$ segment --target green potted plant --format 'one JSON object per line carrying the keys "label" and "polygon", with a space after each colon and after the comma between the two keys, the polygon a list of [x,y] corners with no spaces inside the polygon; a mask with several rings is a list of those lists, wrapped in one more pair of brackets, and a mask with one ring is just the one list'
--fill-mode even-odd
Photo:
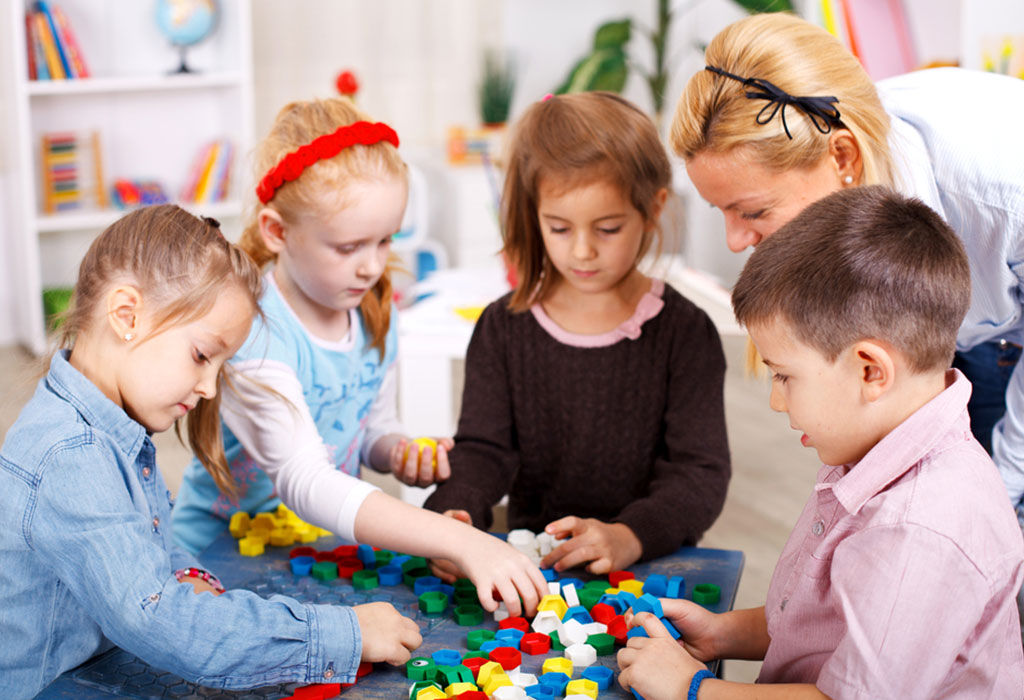
{"label": "green potted plant", "polygon": [[515,84],[515,76],[511,63],[501,58],[493,51],[488,51],[484,57],[484,64],[483,75],[479,90],[479,99],[481,122],[486,126],[493,126],[502,125],[507,122]]}

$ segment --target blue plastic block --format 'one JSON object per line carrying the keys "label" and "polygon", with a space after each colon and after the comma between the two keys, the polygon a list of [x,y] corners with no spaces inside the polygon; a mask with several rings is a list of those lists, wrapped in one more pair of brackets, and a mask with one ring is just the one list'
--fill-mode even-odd
{"label": "blue plastic block", "polygon": [[499,629],[495,634],[495,640],[503,641],[513,643],[518,650],[522,638],[526,634],[522,630],[511,628],[507,628],[505,629]]}
{"label": "blue plastic block", "polygon": [[399,565],[391,563],[377,570],[379,582],[380,586],[394,586],[403,583],[403,573]]}
{"label": "blue plastic block", "polygon": [[644,628],[640,626],[636,626],[629,629],[627,634],[627,638],[640,637],[647,637],[649,636]]}
{"label": "blue plastic block", "polygon": [[680,599],[684,598],[686,586],[684,577],[679,576],[672,576],[668,581],[665,594],[666,598]]}
{"label": "blue plastic block", "polygon": [[611,668],[600,665],[593,665],[583,670],[581,677],[595,682],[598,686],[598,690],[607,690],[611,685],[614,675],[614,673]]}
{"label": "blue plastic block", "polygon": [[668,583],[667,576],[660,574],[651,574],[644,580],[643,593],[650,594],[656,597],[665,597]]}
{"label": "blue plastic block", "polygon": [[627,609],[632,608],[637,601],[637,597],[633,594],[627,591],[620,591],[616,596],[623,602]]}
{"label": "blue plastic block", "polygon": [[662,616],[661,621],[670,634],[673,638],[678,640],[681,636],[681,634],[669,620],[663,617]]}
{"label": "blue plastic block", "polygon": [[552,700],[557,696],[553,688],[542,685],[538,683],[525,688],[526,695],[531,698],[535,698],[541,700]]}
{"label": "blue plastic block", "polygon": [[662,618],[664,614],[659,599],[650,594],[645,593],[633,604],[632,609],[634,613],[647,612],[654,614],[657,618]]}
{"label": "blue plastic block", "polygon": [[583,624],[588,624],[594,621],[589,612],[582,606],[575,606],[568,608],[562,619],[562,623],[574,619]]}
{"label": "blue plastic block", "polygon": [[563,672],[547,672],[539,676],[538,681],[539,684],[550,688],[554,691],[555,695],[563,695],[566,687],[572,678]]}
{"label": "blue plastic block", "polygon": [[312,567],[315,562],[314,556],[300,556],[290,559],[290,565],[292,574],[306,576],[310,575]]}
{"label": "blue plastic block", "polygon": [[634,696],[637,700],[645,700],[645,698],[635,690],[631,689],[631,691]]}
{"label": "blue plastic block", "polygon": [[454,598],[455,586],[443,583],[439,586],[441,591],[447,594],[450,600]]}
{"label": "blue plastic block", "polygon": [[415,594],[417,597],[427,592],[441,590],[441,580],[434,576],[423,576],[415,579],[413,589]]}
{"label": "blue plastic block", "polygon": [[411,559],[411,556],[406,554],[402,554],[397,556],[393,557],[389,563],[394,566],[401,568],[404,563]]}
{"label": "blue plastic block", "polygon": [[457,650],[451,649],[439,649],[430,656],[437,666],[456,666],[462,664],[462,656]]}
{"label": "blue plastic block", "polygon": [[553,569],[549,569],[541,568],[540,570],[544,577],[546,581],[551,582],[556,580],[558,576],[557,572]]}
{"label": "blue plastic block", "polygon": [[612,607],[616,614],[619,615],[624,614],[627,609],[627,606],[624,600],[620,599],[617,594],[606,594],[608,593],[602,595],[598,602],[606,604]]}
{"label": "blue plastic block", "polygon": [[356,556],[364,565],[368,569],[372,569],[376,567],[376,555],[371,545],[364,544],[360,544],[357,549]]}
{"label": "blue plastic block", "polygon": [[563,578],[559,579],[559,583],[563,590],[566,586],[573,585],[578,593],[583,590],[584,586],[585,585],[583,581],[577,578]]}

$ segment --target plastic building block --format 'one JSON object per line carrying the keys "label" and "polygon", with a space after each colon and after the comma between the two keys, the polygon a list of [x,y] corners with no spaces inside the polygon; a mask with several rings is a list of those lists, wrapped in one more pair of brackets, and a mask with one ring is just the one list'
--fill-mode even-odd
{"label": "plastic building block", "polygon": [[372,568],[376,567],[377,561],[375,552],[372,546],[364,544],[359,544],[356,553],[356,557],[362,561],[365,568]]}
{"label": "plastic building block", "polygon": [[462,663],[462,656],[457,650],[451,649],[439,649],[430,656],[437,666],[454,666]]}
{"label": "plastic building block", "polygon": [[547,582],[547,587],[550,595],[554,595],[561,596],[561,583],[557,580],[552,580]]}
{"label": "plastic building block", "polygon": [[436,665],[433,680],[443,687],[446,687],[454,683],[466,682],[473,683],[473,676],[470,668],[460,665]]}
{"label": "plastic building block", "polygon": [[358,549],[358,545],[347,544],[335,547],[332,551],[339,559],[344,557],[357,558]]}
{"label": "plastic building block", "polygon": [[258,528],[272,529],[278,525],[279,519],[270,513],[260,513],[251,518],[251,527]]}
{"label": "plastic building block", "polygon": [[454,696],[455,700],[488,700],[486,693],[478,689],[470,689],[462,692]]}
{"label": "plastic building block", "polygon": [[661,574],[651,574],[644,579],[643,586],[643,593],[652,595],[656,597],[664,597],[666,593],[668,580],[666,576]]}
{"label": "plastic building block", "polygon": [[492,696],[493,700],[527,700],[528,698],[524,689],[514,684],[510,686],[503,686],[496,689]]}
{"label": "plastic building block", "polygon": [[553,672],[560,672],[565,674],[571,678],[573,666],[571,659],[560,657],[553,657],[545,660],[542,665],[542,670],[544,673]]}
{"label": "plastic building block", "polygon": [[563,623],[568,622],[570,620],[575,620],[582,624],[593,622],[593,620],[589,612],[582,606],[577,605],[568,608],[562,619]]}
{"label": "plastic building block", "polygon": [[496,675],[495,673],[484,687],[484,692],[489,696],[494,697],[497,690],[502,687],[514,687],[514,685],[507,674]]}
{"label": "plastic building block", "polygon": [[338,568],[336,562],[326,561],[318,561],[313,564],[311,571],[312,577],[320,581],[330,581],[338,578]]}
{"label": "plastic building block", "polygon": [[631,592],[626,590],[620,590],[616,598],[623,603],[626,609],[632,608],[632,606],[636,603],[638,596]]}
{"label": "plastic building block", "polygon": [[460,577],[455,580],[454,584],[455,590],[469,590],[476,591],[476,587],[472,580],[464,577]]}
{"label": "plastic building block", "polygon": [[332,551],[317,551],[314,557],[315,561],[320,562],[324,561],[328,561],[336,563],[339,557]]}
{"label": "plastic building block", "polygon": [[258,556],[264,553],[264,543],[261,539],[250,536],[246,536],[239,540],[239,551],[242,556]]}
{"label": "plastic building block", "polygon": [[383,586],[393,586],[402,583],[403,575],[400,567],[388,564],[377,570],[378,576],[379,584]]}
{"label": "plastic building block", "polygon": [[649,636],[646,631],[642,626],[634,626],[628,630],[627,635],[627,639],[637,637],[643,637],[645,638]]}
{"label": "plastic building block", "polygon": [[624,616],[618,615],[608,623],[607,633],[613,636],[618,644],[625,644],[627,639],[627,628]]}
{"label": "plastic building block", "polygon": [[610,585],[614,587],[620,587],[620,583],[625,580],[630,580],[635,579],[635,575],[631,572],[622,570],[617,571],[613,571],[609,573],[608,578]]}
{"label": "plastic building block", "polygon": [[584,643],[588,635],[584,629],[582,623],[575,620],[569,620],[563,624],[559,632],[559,638],[562,643],[568,647],[575,644]]}
{"label": "plastic building block", "polygon": [[546,581],[551,582],[556,580],[558,576],[557,572],[553,569],[545,568],[541,568],[540,570]]}
{"label": "plastic building block", "polygon": [[419,596],[430,591],[439,591],[441,587],[441,580],[434,576],[424,576],[415,580],[413,588],[415,595]]}
{"label": "plastic building block", "polygon": [[592,579],[583,584],[583,589],[594,589],[602,591],[610,587],[610,582],[606,579]]}
{"label": "plastic building block", "polygon": [[590,588],[585,588],[577,593],[581,606],[590,611],[594,605],[598,603],[604,594],[604,589]]}
{"label": "plastic building block", "polygon": [[470,669],[476,679],[481,667],[486,663],[490,663],[490,659],[486,656],[482,657],[473,656],[475,657],[469,657],[463,658],[462,663],[465,666]]}
{"label": "plastic building block", "polygon": [[680,640],[681,634],[675,626],[666,618],[662,617],[660,619],[662,623],[667,630],[674,639]]}
{"label": "plastic building block", "polygon": [[525,633],[522,630],[514,628],[503,628],[496,631],[495,639],[504,642],[510,643],[512,647],[519,648],[520,642]]}
{"label": "plastic building block", "polygon": [[479,598],[475,589],[471,590],[455,588],[453,596],[453,600],[456,605],[479,605]]}
{"label": "plastic building block", "polygon": [[614,677],[614,673],[611,668],[599,665],[595,665],[585,669],[581,674],[582,678],[593,681],[597,686],[598,690],[606,690],[611,687],[611,683]]}
{"label": "plastic building block", "polygon": [[544,634],[549,634],[554,631],[558,630],[561,625],[561,620],[559,615],[553,610],[538,611],[532,623],[532,631]]}
{"label": "plastic building block", "polygon": [[669,578],[664,596],[665,598],[681,599],[684,597],[686,584],[684,577],[678,576],[673,576]]}
{"label": "plastic building block", "polygon": [[644,612],[648,612],[659,618],[663,617],[664,613],[659,599],[650,594],[645,593],[633,604],[632,609],[634,613]]}
{"label": "plastic building block", "polygon": [[417,697],[420,691],[427,688],[436,688],[437,690],[441,690],[440,686],[432,680],[421,680],[413,683],[410,688],[409,697],[413,700]]}
{"label": "plastic building block", "polygon": [[374,668],[374,664],[371,662],[361,662],[357,668],[356,677],[360,678],[372,672]]}
{"label": "plastic building block", "polygon": [[411,588],[414,586],[416,580],[419,578],[431,575],[430,570],[425,567],[420,568],[414,568],[403,571],[403,580],[404,584]]}
{"label": "plastic building block", "polygon": [[494,639],[495,635],[494,631],[487,629],[477,629],[470,631],[467,635],[467,648],[474,651],[479,650],[484,642]]}
{"label": "plastic building block", "polygon": [[415,681],[432,680],[436,667],[435,662],[431,659],[423,657],[413,657],[405,665],[407,679]]}
{"label": "plastic building block", "polygon": [[365,568],[362,561],[353,556],[343,556],[338,558],[337,563],[338,572],[341,577],[351,579],[356,571],[360,571]]}
{"label": "plastic building block", "polygon": [[503,620],[508,618],[510,615],[506,605],[500,601],[498,606],[493,613],[492,616],[494,620],[499,622]]}
{"label": "plastic building block", "polygon": [[581,606],[577,590],[577,586],[573,584],[562,584],[562,595],[570,609]]}
{"label": "plastic building block", "polygon": [[374,559],[373,568],[380,568],[385,565],[389,564],[395,555],[395,553],[389,550],[374,550]]}
{"label": "plastic building block", "polygon": [[520,651],[513,648],[501,647],[491,651],[489,656],[491,660],[499,663],[506,672],[519,667],[522,661],[522,656]]}
{"label": "plastic building block", "polygon": [[400,568],[408,561],[412,559],[411,555],[403,554],[395,554],[389,563],[392,565],[398,566]]}
{"label": "plastic building block", "polygon": [[483,622],[484,612],[481,606],[474,604],[462,604],[455,607],[453,616],[457,624],[461,626],[474,626],[479,625]]}
{"label": "plastic building block", "polygon": [[555,630],[550,633],[549,638],[551,641],[551,651],[565,651],[566,645],[561,641],[559,631]]}
{"label": "plastic building block", "polygon": [[590,613],[593,620],[607,625],[610,620],[617,614],[613,607],[605,603],[598,603],[591,608]]}
{"label": "plastic building block", "polygon": [[499,629],[516,629],[521,631],[524,633],[530,630],[530,622],[523,617],[518,616],[516,617],[509,617],[500,621],[498,625]]}
{"label": "plastic building block", "polygon": [[599,604],[604,604],[612,607],[616,615],[624,614],[628,606],[623,599],[619,598],[618,594],[606,594],[602,595],[599,601]]}
{"label": "plastic building block", "polygon": [[422,594],[418,597],[419,607],[422,612],[428,615],[440,615],[447,609],[449,602],[448,596],[440,591],[430,591]]}
{"label": "plastic building block", "polygon": [[588,636],[607,632],[607,625],[600,622],[592,622],[582,625],[583,629]]}
{"label": "plastic building block", "polygon": [[566,690],[566,695],[583,695],[592,698],[597,698],[599,688],[595,681],[584,678],[570,681],[567,685]]}
{"label": "plastic building block", "polygon": [[614,653],[615,647],[615,639],[612,635],[605,633],[591,634],[587,638],[586,643],[594,648],[597,656],[606,656]]}
{"label": "plastic building block", "polygon": [[566,602],[562,599],[560,595],[553,595],[549,594],[542,597],[537,609],[538,612],[545,611],[554,611],[560,621],[568,608]]}
{"label": "plastic building block", "polygon": [[352,576],[353,588],[356,590],[366,590],[378,587],[379,583],[378,574],[376,570],[369,569],[354,572]]}
{"label": "plastic building block", "polygon": [[418,556],[410,556],[400,563],[403,573],[407,573],[412,570],[417,569],[428,569],[428,564],[425,558]]}
{"label": "plastic building block", "polygon": [[523,547],[527,547],[536,548],[536,535],[531,531],[527,529],[513,529],[508,532],[506,539],[509,544],[516,548]]}
{"label": "plastic building block", "polygon": [[517,687],[524,688],[537,684],[537,678],[534,674],[523,672],[520,670],[516,670],[509,673],[509,676],[512,681]]}
{"label": "plastic building block", "polygon": [[594,664],[597,658],[596,650],[591,646],[587,644],[581,644],[577,643],[567,647],[564,652],[564,656],[571,662],[573,667],[587,667]]}
{"label": "plastic building block", "polygon": [[452,698],[459,697],[465,693],[470,692],[478,692],[479,690],[477,686],[473,683],[467,682],[456,682],[444,688],[446,698]]}
{"label": "plastic building block", "polygon": [[315,548],[307,546],[298,546],[289,551],[289,558],[293,559],[297,557],[314,557],[317,552]]}
{"label": "plastic building block", "polygon": [[702,605],[713,605],[719,602],[721,592],[720,587],[714,584],[705,583],[695,585],[692,594],[693,601]]}
{"label": "plastic building block", "polygon": [[500,663],[493,661],[489,661],[479,667],[476,676],[478,686],[484,686],[489,683],[493,676],[498,675],[506,675],[504,670]]}
{"label": "plastic building block", "polygon": [[295,540],[294,530],[289,526],[285,526],[281,527],[275,528],[270,532],[270,544],[274,546],[290,546],[294,544]]}
{"label": "plastic building block", "polygon": [[480,651],[487,653],[489,655],[493,650],[504,647],[510,647],[513,643],[507,640],[492,639],[484,642],[481,644]]}
{"label": "plastic building block", "polygon": [[538,700],[552,700],[556,697],[556,693],[551,687],[543,685],[538,682],[538,684],[526,688],[525,690],[528,697]]}
{"label": "plastic building block", "polygon": [[630,593],[637,597],[642,595],[644,586],[643,582],[635,579],[628,579],[620,582],[618,587],[621,591]]}
{"label": "plastic building block", "polygon": [[291,570],[294,575],[307,576],[311,573],[312,567],[315,563],[315,559],[311,556],[299,556],[289,559],[289,565]]}
{"label": "plastic building block", "polygon": [[251,519],[247,512],[236,512],[231,517],[229,524],[229,532],[236,538],[242,538],[249,530],[251,526]]}
{"label": "plastic building block", "polygon": [[520,648],[522,652],[531,655],[542,655],[548,653],[551,647],[551,639],[548,635],[534,632],[524,635],[520,642]]}
{"label": "plastic building block", "polygon": [[[538,684],[551,688],[557,696],[563,695],[565,689],[571,679],[570,675],[562,671],[545,671],[538,679]],[[549,659],[549,661],[567,661],[563,659]]]}
{"label": "plastic building block", "polygon": [[426,687],[418,691],[412,700],[446,700],[447,696],[443,690],[436,684]]}

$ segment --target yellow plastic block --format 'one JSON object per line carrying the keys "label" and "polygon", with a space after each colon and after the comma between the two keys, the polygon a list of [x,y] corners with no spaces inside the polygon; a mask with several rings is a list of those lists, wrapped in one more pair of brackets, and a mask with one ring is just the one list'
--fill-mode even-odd
{"label": "yellow plastic block", "polygon": [[286,518],[289,516],[295,516],[294,512],[287,507],[284,503],[280,503],[276,509],[276,513],[277,517],[282,518]]}
{"label": "yellow plastic block", "polygon": [[270,538],[270,530],[262,529],[250,529],[246,536],[248,538],[262,542],[263,545],[268,545]]}
{"label": "yellow plastic block", "polygon": [[570,677],[572,676],[573,668],[572,661],[564,657],[552,657],[544,660],[542,667],[542,673],[553,672],[559,672],[564,673]]}
{"label": "yellow plastic block", "polygon": [[598,695],[599,688],[596,682],[592,680],[582,678],[570,681],[566,687],[565,696],[576,694],[583,695],[596,699]]}
{"label": "yellow plastic block", "polygon": [[489,696],[493,695],[496,690],[501,687],[510,686],[514,685],[513,683],[507,674],[502,673],[501,675],[493,674],[491,678],[487,684],[483,686],[484,693]]}
{"label": "yellow plastic block", "polygon": [[481,306],[465,306],[461,307],[455,307],[453,310],[457,315],[466,320],[473,322],[477,321],[482,314],[485,307]]}
{"label": "yellow plastic block", "polygon": [[319,534],[316,528],[306,525],[305,527],[297,528],[295,531],[297,541],[304,543],[308,543],[316,541],[320,535]]}
{"label": "yellow plastic block", "polygon": [[606,594],[615,595],[619,593],[621,589],[615,587],[611,587],[604,590]]}
{"label": "yellow plastic block", "polygon": [[231,517],[229,525],[229,532],[236,538],[242,538],[249,530],[251,526],[251,521],[247,512],[236,512]]}
{"label": "yellow plastic block", "polygon": [[469,691],[479,690],[478,686],[472,683],[466,682],[457,682],[449,685],[444,691],[447,698],[453,698],[462,693]]}
{"label": "yellow plastic block", "polygon": [[274,546],[290,546],[294,544],[296,539],[293,529],[288,526],[282,526],[270,531],[270,544]]}
{"label": "yellow plastic block", "polygon": [[271,530],[279,525],[278,519],[273,515],[269,513],[259,513],[251,520],[253,529],[262,529]]}
{"label": "yellow plastic block", "polygon": [[537,610],[540,611],[550,610],[556,612],[560,621],[563,617],[568,609],[568,605],[560,595],[548,594],[543,597],[538,605]]}
{"label": "yellow plastic block", "polygon": [[248,536],[239,540],[239,551],[242,556],[257,556],[264,553],[264,543],[261,539]]}
{"label": "yellow plastic block", "polygon": [[431,686],[429,687],[420,689],[415,698],[415,700],[446,700],[447,696],[440,688]]}
{"label": "yellow plastic block", "polygon": [[633,579],[629,579],[619,582],[619,590],[626,591],[638,597],[640,597],[643,593],[643,583],[641,580]]}
{"label": "yellow plastic block", "polygon": [[492,677],[497,674],[506,674],[503,668],[499,663],[492,661],[488,661],[479,668],[476,680],[478,685],[485,686]]}

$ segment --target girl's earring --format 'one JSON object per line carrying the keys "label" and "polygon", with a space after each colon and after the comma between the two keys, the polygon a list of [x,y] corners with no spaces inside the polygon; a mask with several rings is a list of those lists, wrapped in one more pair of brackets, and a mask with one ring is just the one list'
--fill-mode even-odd
{"label": "girl's earring", "polygon": [[843,183],[846,185],[852,185],[854,181],[854,179],[852,175],[846,175],[843,179]]}
{"label": "girl's earring", "polygon": [[132,333],[127,333],[123,336],[125,341],[130,341],[134,338],[134,334]]}

